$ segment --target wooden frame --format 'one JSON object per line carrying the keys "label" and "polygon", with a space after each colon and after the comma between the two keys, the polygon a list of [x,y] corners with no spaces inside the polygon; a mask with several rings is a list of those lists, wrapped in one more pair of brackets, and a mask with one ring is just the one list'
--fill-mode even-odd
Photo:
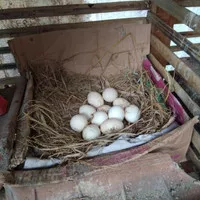
{"label": "wooden frame", "polygon": [[162,1],[164,0],[152,0],[153,4],[154,3],[161,8],[166,11],[171,15],[176,18],[180,22],[185,24],[194,30],[198,32],[200,32],[200,16],[199,16],[194,13],[183,7],[178,5],[177,3],[172,0]]}
{"label": "wooden frame", "polygon": [[154,14],[150,12],[148,12],[147,19],[152,23],[170,39],[174,42],[182,49],[197,60],[200,64],[200,48],[199,48],[190,42],[187,38],[183,36],[179,33],[173,30],[171,27],[166,24],[161,20]]}
{"label": "wooden frame", "polygon": [[93,4],[77,4],[67,5],[49,6],[37,7],[19,8],[0,10],[0,19],[11,19],[28,18],[43,17],[60,16],[71,15],[90,14],[94,13],[111,12],[123,11],[136,10],[145,10],[149,8],[149,5],[147,1],[142,1],[130,2],[129,1],[125,2],[103,3]]}

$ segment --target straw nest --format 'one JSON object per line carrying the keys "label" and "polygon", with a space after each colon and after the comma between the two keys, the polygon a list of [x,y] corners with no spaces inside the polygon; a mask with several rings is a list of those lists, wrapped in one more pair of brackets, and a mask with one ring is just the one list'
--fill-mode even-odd
{"label": "straw nest", "polygon": [[[129,69],[123,71],[120,75],[111,77],[108,79],[101,77],[90,76],[78,74],[67,74],[60,65],[53,68],[47,65],[44,66],[39,66],[32,68],[35,86],[34,100],[30,104],[30,108],[26,115],[30,120],[32,132],[32,135],[29,139],[29,145],[39,150],[43,156],[50,157],[58,157],[66,160],[71,158],[78,159],[85,157],[87,152],[93,147],[97,145],[106,145],[112,142],[118,137],[123,134],[127,134],[131,137],[146,133],[153,133],[161,129],[171,116],[171,112],[166,108],[162,94],[162,92],[155,88],[148,76],[145,72],[137,73]],[[141,118],[136,123],[130,124],[126,124],[125,128],[118,133],[114,133],[107,135],[102,135],[97,139],[89,142],[82,139],[81,134],[77,133],[70,129],[69,123],[72,116],[78,113],[79,107],[87,102],[87,94],[91,91],[97,91],[101,93],[105,87],[113,87],[117,89],[121,97],[123,97],[133,104],[137,105],[141,110]]]}

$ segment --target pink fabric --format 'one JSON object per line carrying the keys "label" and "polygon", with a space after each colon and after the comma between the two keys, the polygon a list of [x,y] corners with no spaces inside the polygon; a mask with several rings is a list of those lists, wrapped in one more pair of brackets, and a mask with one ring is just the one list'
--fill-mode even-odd
{"label": "pink fabric", "polygon": [[151,63],[148,59],[145,59],[143,62],[143,66],[146,71],[147,71],[149,76],[150,76],[151,80],[153,81],[157,88],[159,88],[163,89],[165,94],[167,95],[168,93],[167,104],[170,108],[171,108],[173,112],[176,117],[176,120],[181,124],[185,123],[184,122],[184,110],[183,108],[175,96],[170,92],[169,91],[168,87],[167,87],[162,79],[162,77],[156,72]]}
{"label": "pink fabric", "polygon": [[6,113],[7,111],[7,107],[8,103],[6,99],[4,99],[0,94],[0,116]]}

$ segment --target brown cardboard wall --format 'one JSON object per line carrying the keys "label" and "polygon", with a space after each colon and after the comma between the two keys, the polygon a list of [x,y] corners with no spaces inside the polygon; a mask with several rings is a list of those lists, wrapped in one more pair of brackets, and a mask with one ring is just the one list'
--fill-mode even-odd
{"label": "brown cardboard wall", "polygon": [[103,68],[104,74],[115,74],[121,69],[127,67],[133,67],[135,68],[140,67],[144,56],[150,53],[150,24],[119,24],[115,25],[111,25],[104,25],[100,27],[80,29],[53,32],[35,35],[20,37],[14,39],[9,42],[9,44],[18,63],[20,63],[19,67],[21,72],[22,72],[26,69],[28,65],[33,64],[35,65],[52,61],[61,62],[68,71],[73,71],[83,73],[90,71],[90,74],[99,74]]}

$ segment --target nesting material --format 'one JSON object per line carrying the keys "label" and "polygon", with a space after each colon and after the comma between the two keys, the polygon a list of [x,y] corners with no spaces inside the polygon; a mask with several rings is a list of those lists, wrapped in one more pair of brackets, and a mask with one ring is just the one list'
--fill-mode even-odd
{"label": "nesting material", "polygon": [[[66,160],[72,158],[77,159],[84,158],[86,154],[93,146],[100,145],[106,145],[112,142],[125,132],[130,133],[128,137],[134,137],[141,134],[148,133],[153,133],[161,129],[169,119],[171,115],[171,113],[165,105],[162,91],[157,90],[146,73],[143,71],[137,73],[130,69],[126,69],[117,76],[111,76],[108,80],[104,77],[99,77],[76,74],[69,74],[62,69],[62,65],[59,65],[53,68],[47,65],[43,66],[34,66],[32,69],[33,76],[35,79],[35,94],[29,111],[26,115],[30,119],[31,123],[32,136],[29,139],[30,146],[38,149],[42,156],[47,157],[58,157]],[[113,87],[119,92],[118,97],[127,99],[127,101],[139,107],[141,111],[141,118],[136,122],[131,124],[125,123],[125,127],[121,130],[119,132],[107,134],[101,134],[101,136],[96,139],[88,141],[83,140],[81,133],[74,132],[70,127],[70,119],[75,115],[79,113],[79,107],[87,103],[87,96],[90,91],[95,91],[101,93],[106,87]]]}

